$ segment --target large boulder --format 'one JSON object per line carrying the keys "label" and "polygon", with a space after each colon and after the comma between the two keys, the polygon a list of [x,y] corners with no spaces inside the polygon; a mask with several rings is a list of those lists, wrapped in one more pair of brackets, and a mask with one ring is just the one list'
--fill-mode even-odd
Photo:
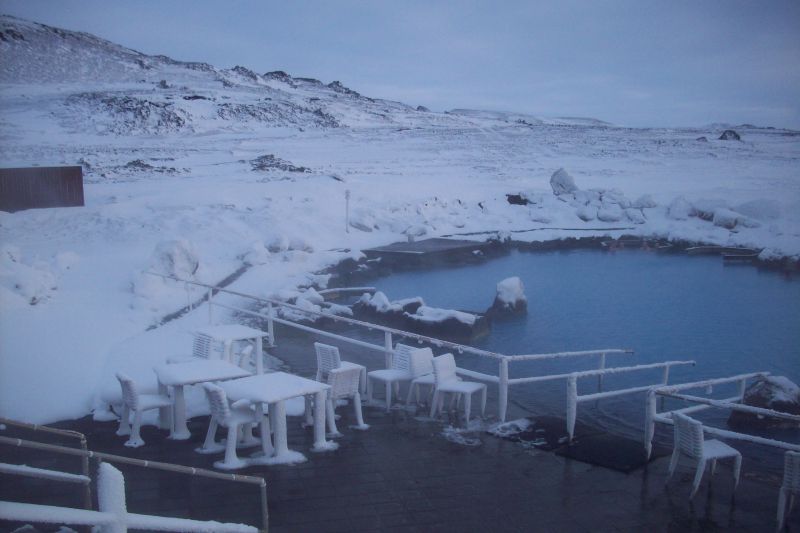
{"label": "large boulder", "polygon": [[729,130],[722,131],[724,132],[720,135],[719,140],[733,140],[740,141],[741,139],[740,135],[736,132],[733,130],[727,129]]}
{"label": "large boulder", "polygon": [[578,188],[574,181],[573,177],[564,169],[560,168],[552,174],[550,181],[551,186],[555,195],[570,194],[577,192]]}
{"label": "large boulder", "polygon": [[[800,415],[800,387],[786,377],[780,376],[764,376],[759,378],[746,389],[742,404],[750,406],[769,409],[792,414]],[[757,428],[774,427],[799,427],[799,423],[783,419],[770,417],[764,417],[740,411],[732,411],[728,421],[729,425],[736,428],[744,428],[753,427]]]}
{"label": "large boulder", "polygon": [[467,341],[488,334],[490,325],[489,318],[484,315],[449,309],[434,308],[422,305],[413,313],[405,313],[405,329],[423,335],[455,341]]}
{"label": "large boulder", "polygon": [[524,285],[519,277],[511,277],[503,280],[497,284],[495,300],[489,309],[486,314],[493,317],[519,314],[523,314],[527,312],[527,299],[524,293]]}

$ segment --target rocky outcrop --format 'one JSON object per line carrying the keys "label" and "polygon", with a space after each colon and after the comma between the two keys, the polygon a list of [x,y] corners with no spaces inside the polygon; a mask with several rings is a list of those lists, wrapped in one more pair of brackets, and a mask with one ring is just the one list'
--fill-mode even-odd
{"label": "rocky outcrop", "polygon": [[720,135],[719,140],[733,140],[740,141],[741,139],[740,135],[735,131],[733,130],[727,129],[729,130],[722,131],[724,132]]}
{"label": "rocky outcrop", "polygon": [[564,168],[560,168],[551,175],[550,184],[555,195],[571,194],[579,190],[573,178]]}
{"label": "rocky outcrop", "polygon": [[486,315],[492,318],[522,314],[527,313],[527,299],[524,293],[524,285],[519,277],[510,277],[498,283],[496,289],[496,296],[494,302],[487,312]]}
{"label": "rocky outcrop", "polygon": [[[746,389],[742,403],[746,405],[788,413],[800,415],[800,387],[786,377],[780,376],[765,376],[759,378]],[[764,417],[739,411],[732,411],[727,424],[735,428],[795,427],[800,426],[797,422],[771,417]]]}

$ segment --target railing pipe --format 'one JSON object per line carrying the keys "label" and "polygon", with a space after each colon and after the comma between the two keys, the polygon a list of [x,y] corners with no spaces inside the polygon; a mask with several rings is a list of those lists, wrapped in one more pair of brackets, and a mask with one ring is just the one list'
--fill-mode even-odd
{"label": "railing pipe", "polygon": [[269,342],[272,347],[276,345],[275,339],[274,324],[274,308],[272,302],[267,302],[267,322],[268,334]]}
{"label": "railing pipe", "polygon": [[499,363],[499,375],[498,390],[499,404],[498,408],[499,412],[499,418],[501,422],[505,422],[507,411],[508,397],[509,377],[508,366],[509,362],[507,358],[502,358]]}
{"label": "railing pipe", "polygon": [[384,341],[385,363],[385,368],[389,370],[392,366],[393,350],[392,334],[388,331],[384,331]]}
{"label": "railing pipe", "polygon": [[213,294],[213,290],[210,286],[207,291],[208,307],[208,320],[209,325],[214,325],[213,318],[213,305],[212,300]]}

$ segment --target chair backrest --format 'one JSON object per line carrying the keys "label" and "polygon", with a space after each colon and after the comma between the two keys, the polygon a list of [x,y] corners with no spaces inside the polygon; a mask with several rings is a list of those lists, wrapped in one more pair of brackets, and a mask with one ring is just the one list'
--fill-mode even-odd
{"label": "chair backrest", "polygon": [[138,393],[134,381],[126,375],[121,373],[117,373],[116,376],[120,383],[122,391],[123,402],[131,409],[136,410],[138,409]]}
{"label": "chair backrest", "polygon": [[331,399],[346,398],[353,397],[359,390],[360,368],[338,368],[331,370],[328,374],[327,384],[331,386],[330,395]]}
{"label": "chair backrest", "polygon": [[456,368],[456,364],[452,353],[446,353],[437,357],[433,358],[433,366],[436,383],[439,384],[451,381],[457,380]]}
{"label": "chair backrest", "polygon": [[254,361],[252,361],[253,356],[254,348],[252,344],[247,344],[238,354],[238,360],[236,363],[239,367],[244,368],[249,370],[253,365]]}
{"label": "chair backrest", "polygon": [[784,470],[783,487],[791,491],[796,492],[800,492],[800,452],[790,451],[785,452],[785,461]]}
{"label": "chair backrest", "polygon": [[411,357],[415,349],[412,347],[399,343],[397,343],[393,354],[391,367],[392,369],[411,373]]}
{"label": "chair backrest", "polygon": [[333,346],[315,342],[314,344],[317,360],[317,368],[318,372],[324,375],[332,370],[341,367],[341,360],[338,348]]}
{"label": "chair backrest", "polygon": [[227,425],[231,413],[226,394],[223,389],[211,383],[205,383],[203,386],[209,402],[212,416],[216,418],[218,422],[224,425]]}
{"label": "chair backrest", "polygon": [[415,349],[411,354],[411,372],[414,378],[421,376],[434,373],[433,362],[433,351],[428,347]]}
{"label": "chair backrest", "polygon": [[701,423],[681,413],[675,412],[672,416],[674,424],[674,430],[675,446],[679,446],[681,452],[694,458],[701,458],[703,455],[703,444],[704,440],[703,427]]}
{"label": "chair backrest", "polygon": [[195,333],[193,341],[193,356],[208,359],[210,359],[212,350],[213,338],[207,335],[200,333]]}

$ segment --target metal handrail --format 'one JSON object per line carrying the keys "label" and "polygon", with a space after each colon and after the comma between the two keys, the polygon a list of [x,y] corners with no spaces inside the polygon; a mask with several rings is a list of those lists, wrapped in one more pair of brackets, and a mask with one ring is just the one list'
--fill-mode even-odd
{"label": "metal handrail", "polygon": [[266,481],[261,477],[217,472],[200,468],[190,467],[168,463],[138,459],[101,452],[86,450],[79,450],[62,446],[15,438],[0,436],[0,444],[46,451],[89,458],[93,458],[103,461],[126,464],[142,467],[196,476],[258,485],[260,489],[261,503],[262,530],[266,532],[268,528],[268,509],[267,504]]}
{"label": "metal handrail", "polygon": [[[5,418],[0,418],[0,425],[4,424],[18,427],[34,431],[39,431],[45,433],[79,439],[82,451],[88,451],[88,446],[86,436],[82,433],[72,430],[65,430],[37,424],[32,424]],[[91,487],[88,483],[84,488],[84,508],[88,509],[92,509],[92,500]],[[81,469],[84,476],[89,476],[89,461],[88,457],[82,457],[81,462]]]}

